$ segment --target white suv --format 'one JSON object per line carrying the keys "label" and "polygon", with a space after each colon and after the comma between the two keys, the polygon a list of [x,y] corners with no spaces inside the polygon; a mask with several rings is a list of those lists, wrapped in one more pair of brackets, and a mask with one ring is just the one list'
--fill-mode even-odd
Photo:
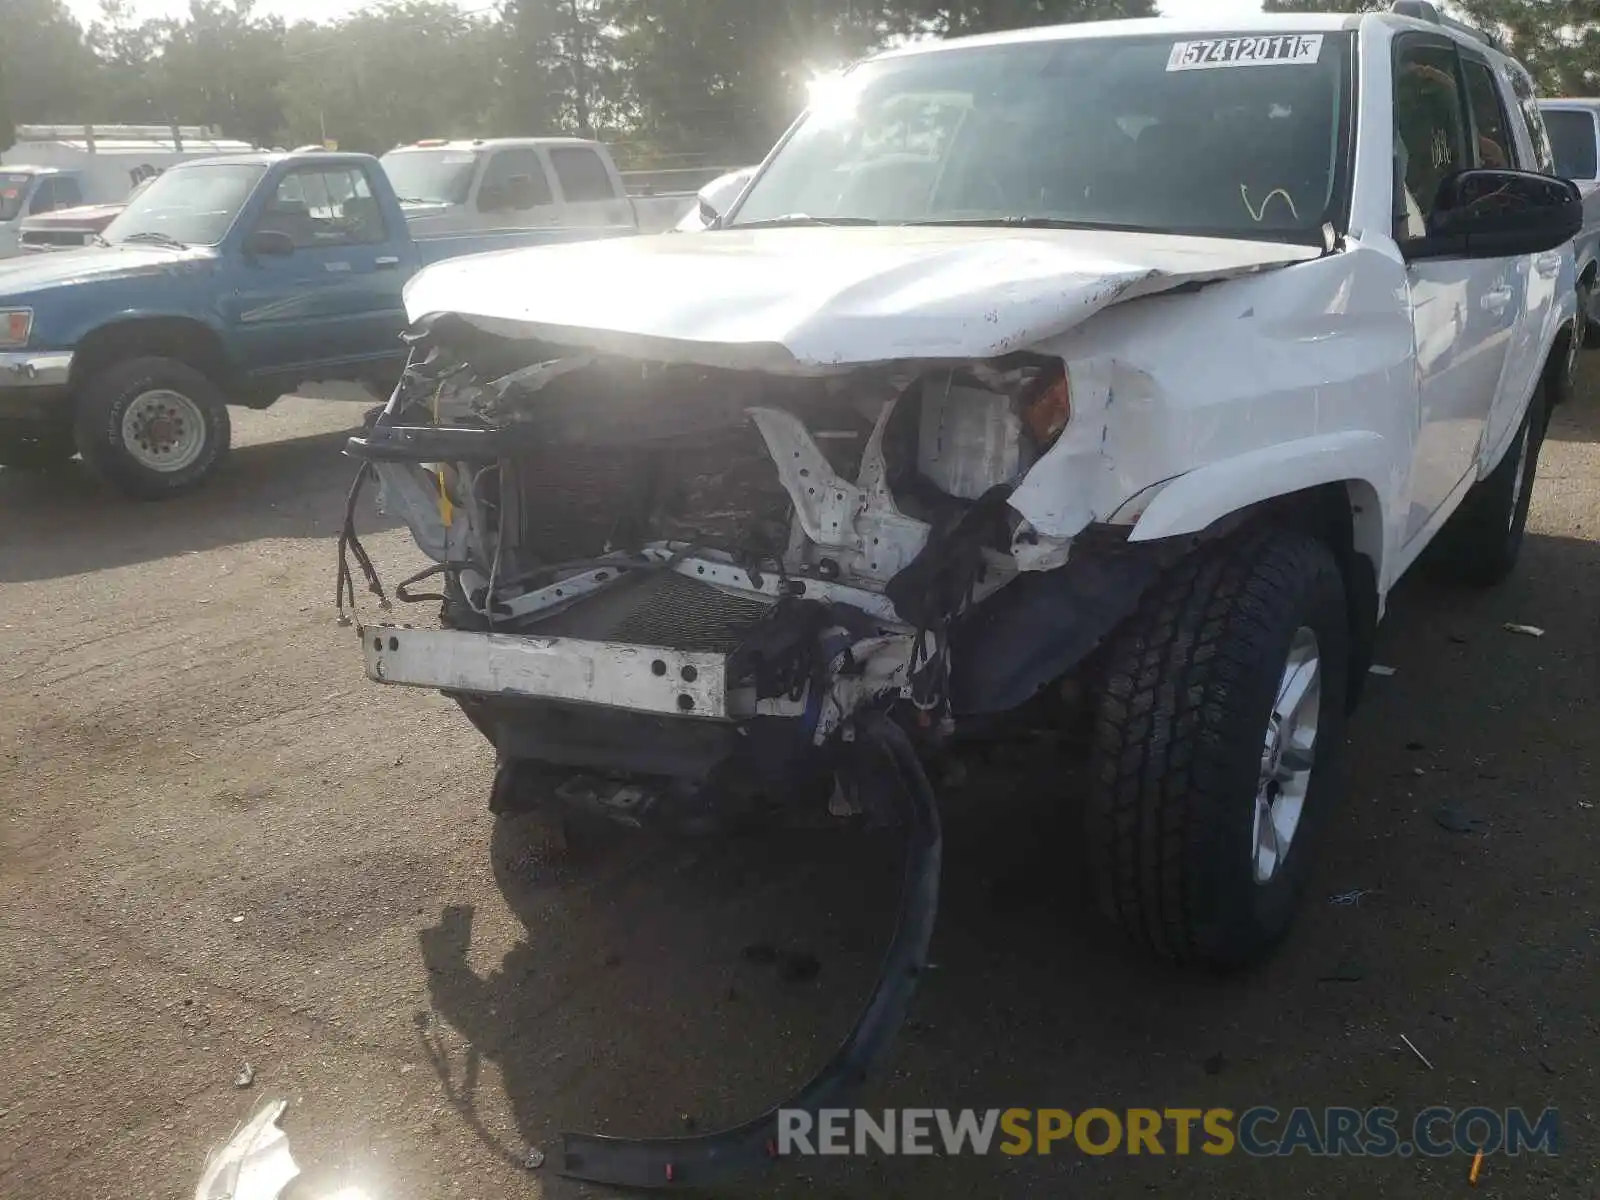
{"label": "white suv", "polygon": [[[353,444],[444,579],[441,629],[363,626],[360,639],[373,680],[447,690],[498,749],[497,812],[560,798],[623,815],[721,812],[755,800],[889,814],[924,783],[897,746],[949,754],[1016,714],[1088,722],[1084,837],[1105,909],[1139,944],[1172,959],[1236,965],[1267,955],[1289,926],[1322,825],[1336,807],[1346,723],[1390,589],[1424,553],[1463,582],[1493,584],[1516,562],[1549,407],[1565,389],[1571,356],[1578,191],[1557,177],[1529,75],[1482,36],[1406,0],[1404,13],[1266,16],[1209,26],[1163,20],[1092,23],[909,46],[860,63],[823,90],[714,228],[698,236],[627,239],[521,250],[430,267],[408,287],[414,361],[375,428]],[[865,742],[901,765],[874,774]],[[1065,803],[1045,777],[1039,802]]]}

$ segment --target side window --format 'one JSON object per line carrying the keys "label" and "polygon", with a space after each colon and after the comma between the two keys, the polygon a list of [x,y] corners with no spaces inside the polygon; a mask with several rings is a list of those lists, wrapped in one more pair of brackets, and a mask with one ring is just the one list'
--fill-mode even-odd
{"label": "side window", "polygon": [[1395,123],[1395,237],[1401,241],[1423,237],[1441,181],[1468,166],[1466,110],[1456,70],[1456,51],[1452,45],[1417,39],[1402,40],[1397,53],[1394,103]]}
{"label": "side window", "polygon": [[1494,169],[1510,169],[1518,166],[1514,140],[1496,79],[1487,64],[1472,57],[1463,56],[1462,62],[1472,114],[1476,145],[1475,162],[1479,167]]}
{"label": "side window", "polygon": [[38,183],[30,203],[28,211],[32,214],[46,213],[55,209],[55,199],[54,180],[50,178],[45,178]]}
{"label": "side window", "polygon": [[67,208],[76,207],[82,204],[82,194],[76,179],[69,177],[59,177],[54,181],[56,191],[55,208]]}
{"label": "side window", "polygon": [[1593,112],[1577,109],[1552,109],[1542,113],[1554,152],[1556,174],[1563,178],[1588,181],[1600,178],[1600,157],[1597,153],[1597,142],[1595,116]]}
{"label": "side window", "polygon": [[478,196],[477,207],[483,212],[520,211],[553,204],[553,196],[548,179],[536,151],[529,149],[505,149],[493,154],[485,169]]}
{"label": "side window", "polygon": [[343,168],[305,168],[286,173],[259,219],[258,229],[279,231],[289,236],[298,250],[381,243],[387,239],[383,215],[360,168]]}
{"label": "side window", "polygon": [[1534,153],[1533,170],[1546,175],[1556,175],[1556,166],[1553,151],[1542,113],[1539,107],[1532,79],[1519,64],[1509,63],[1508,70],[1518,107],[1527,126]]}
{"label": "side window", "polygon": [[557,147],[550,150],[550,157],[566,200],[573,203],[617,199],[613,183],[604,163],[596,152],[586,147]]}

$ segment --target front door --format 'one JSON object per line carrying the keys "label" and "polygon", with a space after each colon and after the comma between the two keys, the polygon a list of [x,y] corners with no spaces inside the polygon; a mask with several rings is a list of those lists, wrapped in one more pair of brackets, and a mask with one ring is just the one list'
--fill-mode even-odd
{"label": "front door", "polygon": [[[1514,259],[1418,258],[1409,263],[1407,275],[1414,325],[1420,409],[1415,431],[1405,541],[1418,536],[1443,505],[1475,475],[1479,445],[1501,380],[1524,285]],[[1396,239],[1401,245],[1423,236],[1440,182],[1457,171],[1481,164],[1488,155],[1476,148],[1458,53],[1453,40],[1429,35],[1405,35],[1397,41],[1395,68]]]}
{"label": "front door", "polygon": [[486,229],[539,228],[561,224],[561,212],[541,159],[535,147],[528,146],[499,149],[493,152],[484,168],[475,203],[478,213],[477,227]]}
{"label": "front door", "polygon": [[255,219],[252,231],[271,230],[288,236],[293,253],[247,255],[228,317],[235,329],[246,369],[256,378],[278,378],[288,387],[307,379],[360,377],[364,366],[404,356],[399,337],[405,325],[401,293],[405,280],[398,231],[389,230],[364,168],[353,164],[300,167],[286,173]]}

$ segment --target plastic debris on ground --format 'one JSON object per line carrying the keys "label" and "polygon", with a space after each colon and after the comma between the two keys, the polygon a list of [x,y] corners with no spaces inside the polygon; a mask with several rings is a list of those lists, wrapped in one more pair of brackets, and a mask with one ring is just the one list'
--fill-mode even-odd
{"label": "plastic debris on ground", "polygon": [[1334,894],[1329,897],[1328,903],[1339,906],[1359,906],[1363,897],[1377,893],[1378,889],[1356,888],[1348,891]]}
{"label": "plastic debris on ground", "polygon": [[269,1101],[221,1147],[209,1157],[194,1195],[195,1200],[277,1200],[284,1187],[300,1174],[289,1149],[287,1136],[276,1123],[286,1106],[286,1100]]}
{"label": "plastic debris on ground", "polygon": [[1516,634],[1537,638],[1542,638],[1545,634],[1545,630],[1537,626],[1508,622],[1503,627],[1506,631]]}
{"label": "plastic debris on ground", "polygon": [[245,1062],[235,1077],[234,1086],[241,1089],[248,1088],[253,1084],[255,1073],[254,1069],[250,1063]]}
{"label": "plastic debris on ground", "polygon": [[524,1165],[527,1170],[536,1170],[542,1167],[545,1161],[545,1153],[537,1147],[529,1147],[524,1160]]}
{"label": "plastic debris on ground", "polygon": [[1390,677],[1396,675],[1396,667],[1380,664],[1371,664],[1368,669],[1369,674],[1382,677]]}
{"label": "plastic debris on ground", "polygon": [[1411,1041],[1407,1035],[1401,1034],[1401,1039],[1405,1045],[1430,1071],[1434,1069],[1433,1065]]}

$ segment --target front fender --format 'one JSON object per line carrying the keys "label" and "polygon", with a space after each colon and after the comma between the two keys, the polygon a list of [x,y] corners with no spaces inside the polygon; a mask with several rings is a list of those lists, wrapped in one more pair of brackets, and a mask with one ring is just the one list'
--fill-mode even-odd
{"label": "front fender", "polygon": [[1297,439],[1236,456],[1192,470],[1161,485],[1135,524],[1128,540],[1142,542],[1201,532],[1227,516],[1268,501],[1322,485],[1338,483],[1350,488],[1356,550],[1371,558],[1379,579],[1383,579],[1388,548],[1385,534],[1403,476],[1404,453],[1377,432],[1352,430]]}

